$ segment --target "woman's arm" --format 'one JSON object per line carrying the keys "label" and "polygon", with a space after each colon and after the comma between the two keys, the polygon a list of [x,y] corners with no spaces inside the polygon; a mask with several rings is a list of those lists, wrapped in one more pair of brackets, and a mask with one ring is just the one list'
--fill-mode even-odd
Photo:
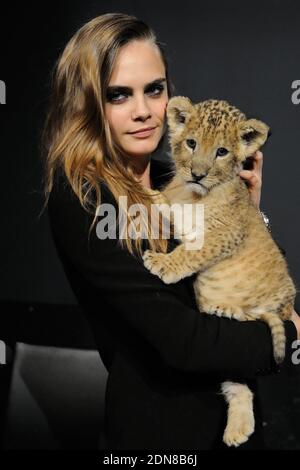
{"label": "woman's arm", "polygon": [[291,319],[292,323],[293,322],[295,327],[297,331],[297,339],[300,340],[300,317],[296,311],[294,309]]}
{"label": "woman's arm", "polygon": [[[142,340],[149,343],[159,354],[164,365],[181,371],[211,373],[229,377],[234,376],[252,378],[261,372],[271,371],[274,366],[271,335],[267,325],[262,322],[240,322],[203,314],[183,301],[180,291],[180,283],[173,285],[166,285],[158,277],[153,275],[144,267],[142,262],[120,247],[117,240],[100,240],[93,229],[89,245],[87,234],[91,219],[68,188],[60,186],[57,190],[52,192],[49,203],[49,213],[54,237],[60,253],[64,253],[69,265],[80,274],[89,287],[86,293],[85,303],[91,301],[99,310],[100,316],[103,302],[110,308],[111,321],[117,328],[121,320],[138,334]],[[292,322],[285,322],[287,339],[287,363],[292,356],[291,342],[296,339],[296,330]],[[103,202],[115,204],[108,192]]]}

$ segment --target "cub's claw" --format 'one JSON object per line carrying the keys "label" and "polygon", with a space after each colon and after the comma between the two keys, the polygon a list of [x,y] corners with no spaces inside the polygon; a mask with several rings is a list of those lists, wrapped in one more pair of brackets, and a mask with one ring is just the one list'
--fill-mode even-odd
{"label": "cub's claw", "polygon": [[144,265],[152,274],[157,275],[161,280],[167,284],[174,283],[180,280],[181,276],[177,274],[171,269],[169,264],[168,255],[163,253],[157,253],[150,250],[146,250],[143,256]]}
{"label": "cub's claw", "polygon": [[224,443],[228,446],[232,446],[237,447],[242,444],[246,442],[250,436],[254,431],[254,423],[253,414],[249,412],[249,413],[245,412],[240,415],[238,413],[235,419],[232,419],[230,423],[228,423],[224,433],[223,438]]}

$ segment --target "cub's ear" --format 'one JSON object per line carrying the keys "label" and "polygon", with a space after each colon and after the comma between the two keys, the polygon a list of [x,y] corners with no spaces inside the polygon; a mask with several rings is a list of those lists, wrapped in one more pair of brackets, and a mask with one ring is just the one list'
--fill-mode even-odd
{"label": "cub's ear", "polygon": [[168,103],[167,110],[167,114],[169,127],[171,132],[174,133],[180,132],[184,128],[186,124],[193,112],[194,108],[192,102],[188,97],[177,96],[170,99]]}
{"label": "cub's ear", "polygon": [[266,141],[270,135],[270,129],[266,124],[261,121],[254,119],[250,119],[246,121],[242,121],[238,126],[239,140],[240,141],[241,153],[245,158],[251,155],[263,145]]}

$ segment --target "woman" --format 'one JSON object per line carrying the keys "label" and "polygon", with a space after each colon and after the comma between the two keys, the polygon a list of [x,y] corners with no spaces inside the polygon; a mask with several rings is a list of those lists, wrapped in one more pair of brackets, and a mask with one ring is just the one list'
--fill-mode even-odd
{"label": "woman", "polygon": [[[100,203],[111,204],[117,215],[125,213],[119,196],[126,196],[127,207],[139,202],[149,209],[152,201],[147,188],[160,189],[172,176],[172,167],[150,158],[157,148],[165,131],[165,112],[170,92],[167,64],[163,51],[149,27],[134,17],[121,14],[108,14],[96,18],[86,24],[73,36],[60,57],[54,77],[52,101],[45,127],[46,175],[46,194],[49,199],[49,213],[54,239],[71,286],[91,325],[101,357],[109,373],[106,394],[106,432],[108,449],[206,449],[221,448],[226,419],[226,406],[219,388],[223,379],[247,381],[255,391],[255,381],[258,374],[276,372],[272,356],[271,334],[263,322],[238,322],[199,313],[196,306],[191,278],[168,286],[144,268],[141,255],[145,247],[163,251],[170,250],[176,241],[151,238],[149,223],[146,239],[135,237],[120,238],[120,225],[116,231],[113,219],[105,239],[105,219],[96,209]],[[258,206],[260,194],[262,155],[258,152],[254,170],[240,174],[248,180],[253,199]],[[300,329],[296,313],[294,322],[286,321],[287,349],[287,364],[290,360],[292,343]],[[256,431],[242,448],[261,447],[259,410],[256,414]],[[127,213],[127,222],[133,224],[133,215]],[[148,209],[146,219],[152,213]]]}

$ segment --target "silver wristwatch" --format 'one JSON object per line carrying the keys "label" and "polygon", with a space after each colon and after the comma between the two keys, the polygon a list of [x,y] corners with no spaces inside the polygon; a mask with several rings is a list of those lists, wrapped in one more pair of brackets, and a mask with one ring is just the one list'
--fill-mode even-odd
{"label": "silver wristwatch", "polygon": [[267,216],[264,212],[260,211],[260,214],[268,230],[271,231],[270,222],[269,218]]}

